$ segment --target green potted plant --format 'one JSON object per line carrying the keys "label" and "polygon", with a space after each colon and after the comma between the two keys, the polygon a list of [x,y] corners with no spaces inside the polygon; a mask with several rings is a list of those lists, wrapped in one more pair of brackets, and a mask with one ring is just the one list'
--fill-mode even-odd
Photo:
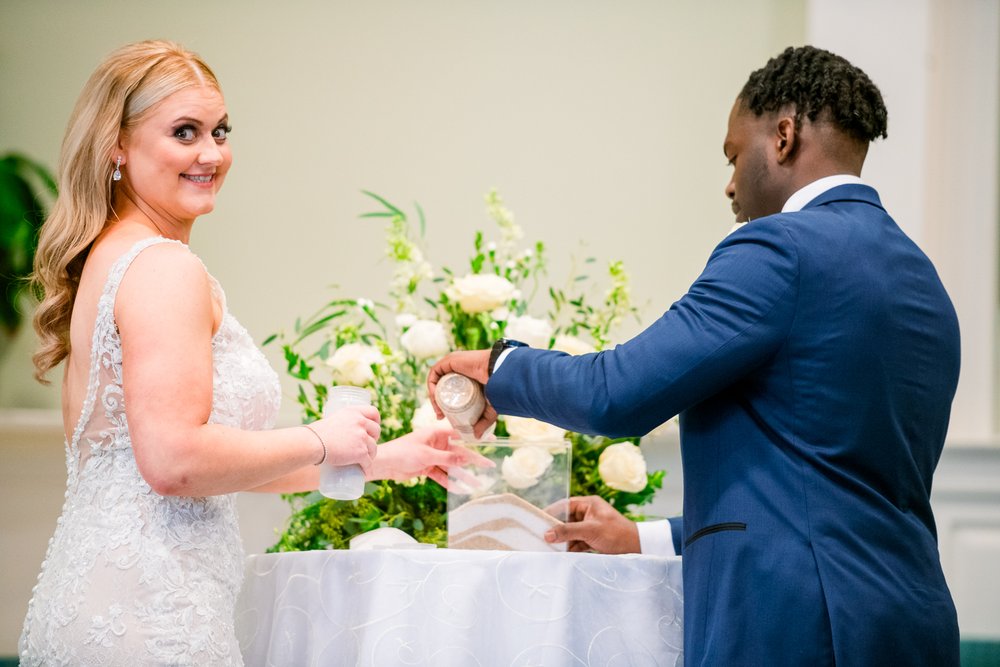
{"label": "green potted plant", "polygon": [[56,193],[56,183],[50,172],[42,165],[21,154],[9,153],[0,158],[0,357],[6,349],[22,322],[23,312],[19,305],[24,291],[25,279],[31,274],[39,229],[45,218],[47,206]]}

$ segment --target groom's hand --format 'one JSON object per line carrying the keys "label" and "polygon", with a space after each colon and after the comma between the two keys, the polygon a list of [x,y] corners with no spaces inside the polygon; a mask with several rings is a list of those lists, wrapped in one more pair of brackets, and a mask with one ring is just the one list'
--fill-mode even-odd
{"label": "groom's hand", "polygon": [[[443,376],[453,372],[466,376],[485,386],[488,380],[488,370],[490,350],[477,350],[452,352],[441,359],[430,369],[427,381],[428,392],[430,401],[438,419],[446,417],[436,401],[436,387],[438,382]],[[497,413],[491,404],[487,401],[482,416],[473,426],[474,434],[478,439],[497,419]]]}
{"label": "groom's hand", "polygon": [[603,498],[595,496],[569,498],[569,509],[566,523],[556,526],[545,533],[545,540],[551,543],[568,542],[567,549],[572,552],[591,551],[607,554],[641,553],[638,531],[635,523],[621,514]]}

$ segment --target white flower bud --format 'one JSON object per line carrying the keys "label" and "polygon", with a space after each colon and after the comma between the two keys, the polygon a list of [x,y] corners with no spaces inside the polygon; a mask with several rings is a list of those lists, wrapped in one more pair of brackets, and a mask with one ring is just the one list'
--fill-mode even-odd
{"label": "white flower bud", "polygon": [[636,493],[643,490],[648,482],[646,474],[647,469],[645,460],[638,446],[626,442],[609,445],[601,453],[598,464],[598,471],[607,486],[617,490]]}
{"label": "white flower bud", "polygon": [[400,344],[405,350],[418,359],[426,359],[440,357],[450,351],[450,347],[446,330],[440,322],[429,320],[416,320],[400,338]]}
{"label": "white flower bud", "polygon": [[384,360],[382,354],[374,347],[358,343],[351,343],[339,347],[326,363],[331,367],[334,380],[341,384],[348,384],[356,386],[366,386],[374,380],[374,374],[371,368],[372,364],[381,364]]}
{"label": "white flower bud", "polygon": [[558,335],[555,339],[552,349],[562,351],[572,355],[577,355],[591,353],[597,351],[593,346],[576,337],[564,335]]}
{"label": "white flower bud", "polygon": [[504,416],[504,422],[511,440],[537,442],[546,442],[551,443],[550,452],[557,453],[565,450],[564,438],[566,430],[557,426],[538,420],[524,417]]}
{"label": "white flower bud", "polygon": [[415,315],[408,313],[400,313],[395,318],[395,325],[401,329],[407,328],[413,325],[418,319]]}
{"label": "white flower bud", "polygon": [[516,339],[536,348],[547,349],[554,329],[547,321],[525,315],[512,317],[508,321],[505,335],[510,338]]}
{"label": "white flower bud", "polygon": [[459,478],[454,478],[450,479],[449,492],[461,495],[468,495],[474,498],[484,495],[496,484],[497,480],[488,474],[479,474],[468,470]]}
{"label": "white flower bud", "polygon": [[469,274],[455,280],[449,291],[449,296],[457,300],[461,309],[466,312],[472,314],[493,310],[509,302],[515,291],[514,285],[504,278],[493,274]]}
{"label": "white flower bud", "polygon": [[443,418],[438,420],[429,399],[425,399],[421,404],[414,412],[411,421],[411,426],[413,430],[430,426],[435,426],[439,427],[448,425],[447,420]]}
{"label": "white flower bud", "polygon": [[533,446],[524,446],[514,450],[511,455],[505,457],[501,465],[502,476],[509,486],[516,489],[525,489],[535,485],[553,462],[553,456],[545,448]]}

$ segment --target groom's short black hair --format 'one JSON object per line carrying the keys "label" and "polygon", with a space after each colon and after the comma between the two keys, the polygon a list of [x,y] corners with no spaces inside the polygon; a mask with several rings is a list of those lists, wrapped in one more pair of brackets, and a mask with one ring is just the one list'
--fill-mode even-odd
{"label": "groom's short black hair", "polygon": [[865,73],[842,57],[825,50],[810,46],[787,47],[781,54],[770,59],[765,66],[752,73],[739,95],[742,105],[758,116],[766,112],[775,112],[790,105],[794,106],[796,123],[800,124],[804,116],[813,122],[825,111],[824,119],[832,121],[848,134],[867,143],[879,137],[887,138],[887,112],[880,91]]}

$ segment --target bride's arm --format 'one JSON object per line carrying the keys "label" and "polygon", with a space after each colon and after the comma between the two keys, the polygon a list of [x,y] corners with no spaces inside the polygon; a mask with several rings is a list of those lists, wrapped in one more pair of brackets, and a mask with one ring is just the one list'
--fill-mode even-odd
{"label": "bride's arm", "polygon": [[261,485],[249,489],[247,491],[267,493],[294,493],[318,490],[319,482],[319,466],[310,465],[301,468]]}
{"label": "bride's arm", "polygon": [[208,277],[200,261],[184,247],[166,244],[147,249],[133,262],[121,284],[115,305],[115,315],[122,341],[124,399],[132,444],[140,473],[156,492],[165,495],[206,496],[256,488],[310,466],[323,456],[322,439],[328,449],[327,460],[338,464],[359,463],[367,470],[370,466],[379,432],[377,409],[368,406],[339,410],[333,417],[310,424],[315,433],[300,427],[251,432],[207,422],[212,408],[213,376],[211,342],[215,320]]}
{"label": "bride's arm", "polygon": [[[482,466],[493,466],[490,461],[454,442],[460,435],[448,426],[432,426],[420,429],[379,446],[377,455],[367,474],[369,480],[388,479],[398,481],[404,481],[420,476],[426,476],[447,488],[449,467],[453,465],[465,465],[472,463]],[[252,491],[286,493],[315,490],[319,481],[318,469],[314,466],[308,466],[252,490]]]}

